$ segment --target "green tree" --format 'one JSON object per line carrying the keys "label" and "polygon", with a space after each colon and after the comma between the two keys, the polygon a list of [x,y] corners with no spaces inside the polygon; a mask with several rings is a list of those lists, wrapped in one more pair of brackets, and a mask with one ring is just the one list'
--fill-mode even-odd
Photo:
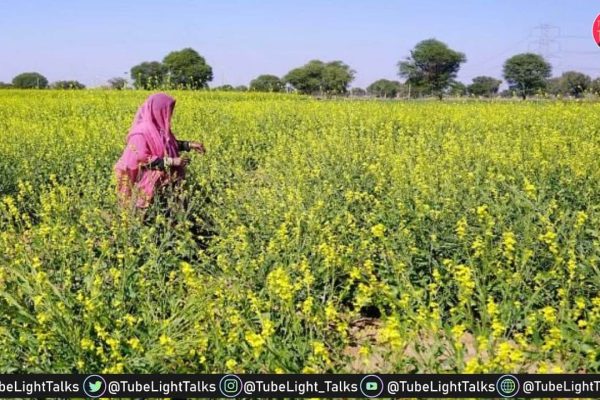
{"label": "green tree", "polygon": [[257,77],[250,82],[250,90],[254,91],[263,92],[280,92],[284,90],[284,84],[278,76],[265,74]]}
{"label": "green tree", "polygon": [[243,85],[239,85],[235,87],[235,91],[237,91],[244,92],[249,90],[247,86]]}
{"label": "green tree", "polygon": [[327,94],[346,94],[350,83],[354,79],[355,73],[350,67],[341,61],[333,61],[325,64],[324,75],[324,81]]}
{"label": "green tree", "polygon": [[22,73],[14,77],[12,81],[12,85],[16,88],[27,89],[37,88],[39,89],[48,87],[48,80],[42,75],[36,72],[25,72],[27,73]]}
{"label": "green tree", "polygon": [[168,54],[163,60],[163,64],[166,69],[169,84],[178,88],[191,89],[200,89],[208,87],[208,82],[212,81],[213,77],[213,71],[211,66],[206,63],[206,61],[198,52],[191,48],[186,48],[179,51],[174,51]]}
{"label": "green tree", "polygon": [[547,79],[546,84],[545,92],[551,95],[555,96],[563,94],[563,92],[562,81],[560,77],[553,77],[555,78],[551,78]]}
{"label": "green tree", "polygon": [[452,80],[449,85],[446,91],[449,96],[459,96],[457,97],[466,96],[468,93],[467,86],[463,83],[459,81],[453,80]]}
{"label": "green tree", "polygon": [[507,89],[505,89],[499,93],[499,96],[503,98],[512,98],[510,99],[517,97],[517,94],[515,90]]}
{"label": "green tree", "polygon": [[359,87],[353,87],[352,89],[351,87],[350,93],[352,96],[361,97],[366,95],[367,93],[368,92],[364,89]]}
{"label": "green tree", "polygon": [[148,90],[156,88],[163,84],[165,77],[165,67],[160,62],[154,61],[152,62],[144,62],[131,68],[131,77],[134,82],[134,86],[135,88]]}
{"label": "green tree", "polygon": [[327,63],[317,60],[312,60],[303,66],[289,71],[283,80],[294,88],[302,93],[309,94],[346,94],[349,85],[354,78],[355,71],[341,61],[334,61]]}
{"label": "green tree", "polygon": [[504,78],[508,83],[510,89],[514,90],[525,100],[527,96],[533,94],[537,91],[545,88],[546,84],[546,79],[550,77],[551,73],[551,66],[542,56],[531,53],[521,53],[510,58],[504,63],[503,72]]}
{"label": "green tree", "polygon": [[468,92],[473,95],[477,96],[492,97],[498,93],[499,87],[502,81],[488,76],[478,76],[473,78],[472,82],[467,88]]}
{"label": "green tree", "polygon": [[13,86],[13,85],[8,83],[2,82],[0,82],[0,89],[5,89],[12,88]]}
{"label": "green tree", "polygon": [[51,84],[50,87],[54,89],[70,89],[74,90],[81,89],[85,89],[85,85],[79,82],[74,80],[69,80],[71,81],[57,81]]}
{"label": "green tree", "polygon": [[402,84],[399,82],[386,79],[380,79],[370,84],[367,88],[367,92],[372,95],[377,97],[388,98],[393,98],[397,97],[400,93],[402,89]]}
{"label": "green tree", "polygon": [[110,79],[109,78],[108,83],[111,89],[118,90],[122,90],[126,88],[128,83],[126,79],[121,77],[114,77]]}
{"label": "green tree", "polygon": [[600,77],[593,80],[590,85],[590,91],[596,95],[600,95]]}
{"label": "green tree", "polygon": [[415,86],[426,92],[438,96],[441,101],[444,91],[456,76],[461,64],[465,62],[466,58],[463,53],[452,50],[444,43],[435,39],[428,39],[418,43],[412,51],[410,56],[404,61],[398,62],[399,75],[407,79],[407,83]]}
{"label": "green tree", "polygon": [[591,86],[591,78],[587,75],[579,72],[573,71],[565,71],[561,76],[560,80],[562,92],[578,98]]}

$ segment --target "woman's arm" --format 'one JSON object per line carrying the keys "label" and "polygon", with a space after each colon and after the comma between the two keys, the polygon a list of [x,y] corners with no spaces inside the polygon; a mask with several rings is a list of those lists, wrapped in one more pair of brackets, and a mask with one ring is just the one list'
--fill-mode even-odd
{"label": "woman's arm", "polygon": [[175,166],[173,167],[185,166],[187,163],[187,159],[182,157],[177,157],[173,158],[169,157],[162,158],[157,158],[150,162],[145,164],[145,167],[149,169],[165,171],[168,167]]}
{"label": "woman's arm", "polygon": [[157,158],[152,161],[146,164],[145,167],[149,169],[159,170],[164,171],[166,168],[165,164],[165,160],[162,158]]}
{"label": "woman's arm", "polygon": [[203,144],[199,142],[192,141],[176,140],[178,148],[178,151],[183,151],[187,152],[191,151],[195,151],[198,153],[203,154],[206,152],[205,148]]}
{"label": "woman's arm", "polygon": [[188,163],[184,158],[178,157],[173,158],[169,157],[164,158],[151,156],[144,138],[141,134],[138,135],[133,135],[129,138],[126,150],[130,154],[123,163],[125,164],[123,169],[136,170],[141,167],[147,169],[164,171],[171,166],[183,166]]}

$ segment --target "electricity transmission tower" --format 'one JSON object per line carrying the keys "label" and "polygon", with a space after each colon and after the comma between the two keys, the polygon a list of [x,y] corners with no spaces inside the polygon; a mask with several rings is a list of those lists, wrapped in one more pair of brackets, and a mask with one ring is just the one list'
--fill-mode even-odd
{"label": "electricity transmission tower", "polygon": [[529,50],[542,56],[547,60],[560,58],[561,46],[559,40],[560,36],[561,36],[559,27],[548,24],[541,24],[533,28],[536,33],[535,40],[531,41],[529,45]]}

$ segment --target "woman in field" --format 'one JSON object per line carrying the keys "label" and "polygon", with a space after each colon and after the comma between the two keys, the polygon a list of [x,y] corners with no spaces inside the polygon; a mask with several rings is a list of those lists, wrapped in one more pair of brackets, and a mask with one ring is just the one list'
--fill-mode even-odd
{"label": "woman in field", "polygon": [[176,184],[183,178],[188,159],[180,156],[180,152],[193,150],[199,153],[205,153],[203,143],[177,140],[171,130],[171,121],[176,101],[171,97],[163,93],[150,95],[138,110],[128,134],[126,148],[114,168],[117,180],[117,191],[121,205],[134,205],[138,208],[145,209],[150,205],[157,191]]}

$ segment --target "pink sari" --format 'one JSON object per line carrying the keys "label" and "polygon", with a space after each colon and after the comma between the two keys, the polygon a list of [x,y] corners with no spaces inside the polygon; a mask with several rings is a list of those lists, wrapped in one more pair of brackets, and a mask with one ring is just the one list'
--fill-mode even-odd
{"label": "pink sari", "polygon": [[163,93],[159,93],[150,96],[138,110],[127,136],[127,146],[114,168],[117,179],[117,191],[121,204],[128,204],[133,201],[137,207],[142,208],[148,207],[154,195],[156,188],[178,180],[183,177],[184,169],[179,167],[171,168],[171,172],[149,169],[144,166],[158,158],[179,156],[177,142],[171,130],[171,120],[176,100]]}

